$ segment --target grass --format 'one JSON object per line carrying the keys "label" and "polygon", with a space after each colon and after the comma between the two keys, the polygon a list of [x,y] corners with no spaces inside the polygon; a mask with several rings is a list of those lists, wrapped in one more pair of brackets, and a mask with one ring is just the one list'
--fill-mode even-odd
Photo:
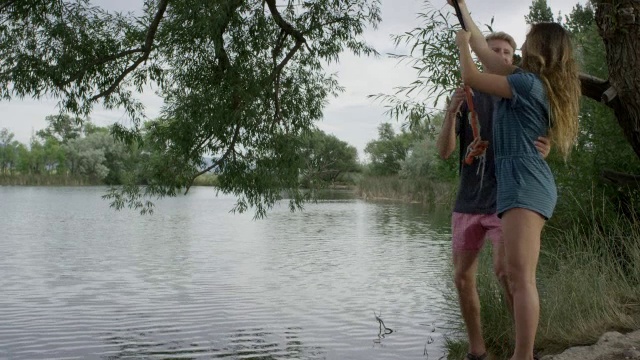
{"label": "grass", "polygon": [[[537,276],[541,308],[540,322],[536,339],[536,348],[542,354],[559,353],[571,346],[593,344],[603,333],[613,330],[624,332],[640,328],[640,239],[640,221],[613,215],[605,210],[599,211],[593,207],[587,211],[577,211],[573,222],[566,222],[566,215],[562,224],[552,223],[545,228]],[[490,250],[486,249],[481,253],[478,280],[479,295],[482,307],[481,314],[485,341],[488,349],[495,359],[508,359],[513,349],[513,336],[512,323],[501,294],[501,289],[492,272]],[[450,337],[447,346],[449,359],[462,359],[467,349],[467,344],[462,335]],[[460,323],[457,327],[463,335],[464,324]],[[457,297],[451,303],[457,306]],[[450,292],[455,295],[453,284]]]}
{"label": "grass", "polygon": [[419,203],[428,206],[440,208],[450,206],[453,202],[456,192],[456,184],[449,182],[438,182],[424,178],[408,179],[397,176],[378,177],[368,176],[364,176],[359,181],[357,187],[357,194],[364,199],[375,200],[390,200],[414,203]]}
{"label": "grass", "polygon": [[217,175],[208,173],[200,176],[195,179],[193,183],[193,186],[217,186],[218,184]]}

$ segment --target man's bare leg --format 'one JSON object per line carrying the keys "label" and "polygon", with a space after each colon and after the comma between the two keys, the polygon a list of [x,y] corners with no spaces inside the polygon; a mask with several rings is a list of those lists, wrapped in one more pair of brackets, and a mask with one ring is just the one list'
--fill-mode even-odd
{"label": "man's bare leg", "polygon": [[454,251],[453,256],[453,260],[455,275],[455,283],[458,293],[459,302],[463,319],[465,323],[469,342],[469,352],[476,355],[480,355],[485,354],[486,350],[482,334],[480,311],[480,303],[476,285],[476,276],[478,264],[478,251]]}

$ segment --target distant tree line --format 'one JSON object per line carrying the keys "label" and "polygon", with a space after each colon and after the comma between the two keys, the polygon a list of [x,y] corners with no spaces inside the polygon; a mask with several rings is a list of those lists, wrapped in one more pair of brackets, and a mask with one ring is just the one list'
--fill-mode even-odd
{"label": "distant tree line", "polygon": [[[66,115],[52,115],[46,117],[47,124],[46,128],[36,131],[27,145],[15,140],[15,135],[7,128],[0,129],[0,176],[7,178],[18,176],[25,177],[46,176],[85,179],[84,183],[114,185],[134,183],[140,185],[148,185],[153,184],[154,171],[162,171],[163,167],[170,168],[170,163],[162,164],[165,147],[148,134],[159,131],[163,128],[161,120],[150,121],[144,124],[141,141],[134,142],[129,144],[115,140],[111,133],[111,128],[98,126],[89,121],[85,121]],[[299,151],[304,162],[299,175],[303,184],[325,185],[341,181],[346,173],[361,171],[356,148],[343,141],[318,129],[315,129],[299,137]],[[193,164],[193,173],[200,171],[214,175],[222,171],[224,164],[208,169],[216,160],[214,156],[204,157],[201,164]]]}

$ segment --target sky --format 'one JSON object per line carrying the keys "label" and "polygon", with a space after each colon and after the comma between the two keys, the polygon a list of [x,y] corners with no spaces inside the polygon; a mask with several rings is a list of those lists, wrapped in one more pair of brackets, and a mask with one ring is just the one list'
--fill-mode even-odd
{"label": "sky", "polygon": [[[392,122],[397,129],[402,124],[386,116],[384,104],[369,98],[368,95],[381,93],[393,94],[398,86],[408,85],[415,77],[415,71],[406,64],[399,64],[397,59],[390,58],[387,53],[402,53],[404,49],[395,48],[390,35],[403,33],[421,25],[417,14],[424,9],[425,0],[381,0],[381,10],[382,20],[377,29],[367,29],[363,38],[380,52],[380,57],[358,57],[345,53],[337,64],[331,64],[327,70],[332,73],[337,73],[338,79],[346,91],[335,98],[331,98],[324,112],[324,118],[317,124],[320,129],[356,147],[360,158],[364,160],[364,149],[367,143],[377,138],[377,127],[384,122]],[[0,101],[0,128],[7,128],[16,135],[14,139],[27,144],[32,134],[46,126],[45,117],[57,113],[55,100],[14,99],[10,101]],[[512,35],[518,45],[523,43],[527,28],[523,17],[529,13],[530,0],[493,0],[489,2],[482,0],[467,0],[467,5],[474,19],[479,25],[489,23],[494,16],[493,30],[504,31]],[[105,110],[97,106],[91,115],[91,121],[100,126],[105,126],[118,122],[126,125],[128,121],[124,111]],[[94,4],[107,10],[122,11],[140,11],[144,0],[93,0]],[[145,92],[137,96],[145,104],[147,117],[153,118],[159,114],[163,101],[152,92]],[[576,3],[586,4],[586,0],[546,0],[554,13],[568,14]],[[434,6],[450,9],[445,0],[431,0]]]}

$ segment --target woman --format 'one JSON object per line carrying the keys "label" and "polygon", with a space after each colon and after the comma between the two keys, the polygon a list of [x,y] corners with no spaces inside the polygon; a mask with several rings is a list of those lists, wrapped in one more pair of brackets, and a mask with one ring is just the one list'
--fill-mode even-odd
{"label": "woman", "polygon": [[[504,64],[487,45],[479,30],[470,17],[464,1],[460,1],[461,13],[470,32],[460,30],[456,39],[459,48],[463,82],[468,86],[501,98],[497,103],[494,118],[494,143],[498,192],[497,199],[498,215],[502,218],[503,235],[509,284],[513,297],[516,343],[512,360],[533,360],[533,348],[539,317],[539,300],[535,277],[540,248],[540,235],[546,220],[551,217],[556,203],[557,195],[556,186],[551,171],[534,146],[533,141],[539,136],[549,135],[553,144],[566,159],[577,136],[580,88],[576,62],[573,57],[569,35],[558,23],[543,23],[532,25],[522,49],[521,68]],[[479,72],[472,59],[469,44],[487,69],[493,74]]]}

